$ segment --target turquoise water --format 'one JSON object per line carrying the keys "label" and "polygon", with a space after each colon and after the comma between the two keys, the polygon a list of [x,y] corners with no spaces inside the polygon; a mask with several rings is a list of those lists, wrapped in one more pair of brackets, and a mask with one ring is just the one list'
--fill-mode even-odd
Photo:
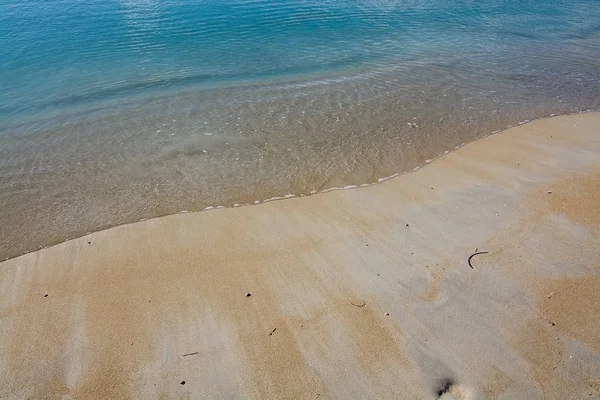
{"label": "turquoise water", "polygon": [[547,115],[600,108],[600,0],[499,1],[389,0],[318,1],[83,0],[24,1],[0,0],[0,221],[0,256],[11,256],[108,226],[172,213],[255,202],[287,194],[304,195],[336,187],[377,182],[381,178],[409,170],[453,147],[519,122]]}

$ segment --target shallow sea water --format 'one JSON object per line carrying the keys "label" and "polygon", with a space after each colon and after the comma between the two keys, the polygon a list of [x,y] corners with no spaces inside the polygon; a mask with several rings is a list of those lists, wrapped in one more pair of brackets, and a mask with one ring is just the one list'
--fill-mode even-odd
{"label": "shallow sea water", "polygon": [[305,195],[333,188],[375,183],[383,178],[408,171],[458,146],[519,122],[545,116],[600,108],[600,0],[501,1],[389,0],[316,1],[312,0],[189,0],[53,0],[0,1],[0,258],[10,257],[106,227],[177,212],[253,203],[288,195]]}

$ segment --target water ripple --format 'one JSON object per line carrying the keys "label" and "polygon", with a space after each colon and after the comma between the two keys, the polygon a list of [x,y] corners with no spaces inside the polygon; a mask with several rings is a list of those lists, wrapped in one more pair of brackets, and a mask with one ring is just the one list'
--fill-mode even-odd
{"label": "water ripple", "polygon": [[0,0],[0,221],[0,255],[16,253],[102,227],[180,211],[248,203],[294,193],[300,195],[330,188],[363,185],[411,169],[455,146],[523,120],[553,114],[600,107],[600,10],[597,0],[551,0],[544,2],[505,1],[383,0],[84,0]]}

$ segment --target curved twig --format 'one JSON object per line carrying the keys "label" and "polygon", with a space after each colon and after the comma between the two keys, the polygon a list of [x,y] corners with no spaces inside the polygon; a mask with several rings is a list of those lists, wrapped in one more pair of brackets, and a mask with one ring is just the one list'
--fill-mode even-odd
{"label": "curved twig", "polygon": [[362,307],[366,306],[366,302],[364,301],[362,301],[362,304],[356,304],[352,302],[349,302],[353,305],[357,307],[363,308]]}
{"label": "curved twig", "polygon": [[473,270],[474,268],[471,263],[471,260],[474,256],[482,254],[486,254],[489,252],[477,252],[473,254],[468,258],[468,264]]}

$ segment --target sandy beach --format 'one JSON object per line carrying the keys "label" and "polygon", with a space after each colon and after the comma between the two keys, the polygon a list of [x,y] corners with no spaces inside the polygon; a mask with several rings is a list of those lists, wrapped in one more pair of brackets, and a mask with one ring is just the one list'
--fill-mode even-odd
{"label": "sandy beach", "polygon": [[0,398],[147,399],[249,398],[254,399],[569,399],[600,398],[600,113],[592,113],[537,120],[466,145],[418,170],[377,185],[243,207],[175,215],[112,228],[0,263]]}

